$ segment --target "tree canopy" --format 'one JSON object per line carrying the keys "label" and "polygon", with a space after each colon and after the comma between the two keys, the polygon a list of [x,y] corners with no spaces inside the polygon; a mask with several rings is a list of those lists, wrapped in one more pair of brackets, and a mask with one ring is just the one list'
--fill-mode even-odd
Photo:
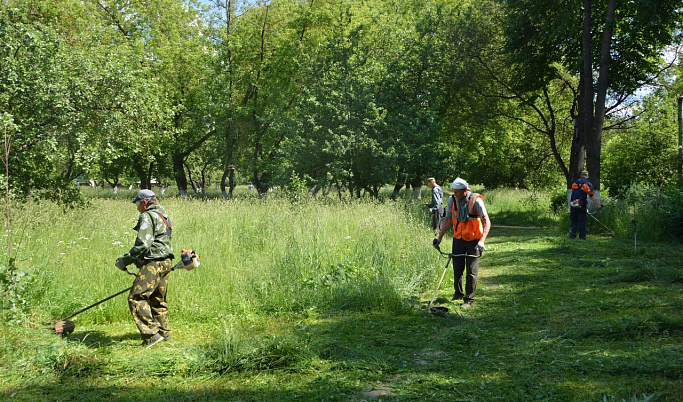
{"label": "tree canopy", "polygon": [[600,190],[602,135],[605,118],[623,106],[637,89],[654,80],[662,69],[662,53],[670,46],[680,41],[682,4],[676,0],[663,1],[615,0],[601,1],[585,0],[581,3],[565,2],[553,0],[506,0],[505,45],[511,73],[510,85],[514,90],[524,93],[546,91],[552,81],[562,77],[565,71],[578,78],[578,84],[572,89],[575,93],[572,115],[576,128],[569,165],[565,173],[568,187],[584,167],[584,157],[596,189]]}
{"label": "tree canopy", "polygon": [[[237,181],[254,184],[261,194],[274,186],[306,186],[315,192],[346,191],[353,197],[378,196],[381,186],[418,187],[431,175],[441,184],[459,176],[488,187],[543,188],[571,182],[586,165],[595,183],[622,188],[624,179],[616,177],[628,159],[626,150],[640,136],[612,135],[603,154],[602,129],[646,131],[667,144],[672,143],[671,110],[662,113],[676,97],[677,51],[673,46],[680,43],[681,3],[676,1],[584,2],[580,4],[554,0],[454,1],[371,0],[367,1],[279,0],[253,2],[174,0],[100,2],[8,0],[0,4],[0,122],[8,148],[9,186],[16,196],[46,197],[67,202],[77,196],[73,180],[82,177],[115,186],[137,182],[149,188],[153,180],[176,185],[180,193],[218,183],[228,198]],[[643,85],[660,85],[642,106],[634,95]],[[664,62],[663,54],[675,55],[673,63]],[[646,114],[651,122],[648,131],[643,129]],[[600,179],[603,160],[607,177]],[[661,163],[653,153],[652,167]]]}

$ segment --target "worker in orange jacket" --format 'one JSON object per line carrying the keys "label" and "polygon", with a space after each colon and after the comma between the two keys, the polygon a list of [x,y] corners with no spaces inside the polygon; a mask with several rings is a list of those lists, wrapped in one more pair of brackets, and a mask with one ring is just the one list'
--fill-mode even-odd
{"label": "worker in orange jacket", "polygon": [[[485,241],[490,229],[491,225],[482,196],[471,191],[467,182],[461,178],[457,178],[450,184],[454,194],[449,197],[444,221],[438,238],[434,240],[434,245],[440,244],[444,235],[449,228],[453,227],[453,237],[452,254],[457,256],[453,258],[455,292],[453,300],[463,300],[462,308],[466,309],[472,307],[476,290],[479,260],[485,248]],[[466,284],[463,292],[463,276],[466,268]]]}

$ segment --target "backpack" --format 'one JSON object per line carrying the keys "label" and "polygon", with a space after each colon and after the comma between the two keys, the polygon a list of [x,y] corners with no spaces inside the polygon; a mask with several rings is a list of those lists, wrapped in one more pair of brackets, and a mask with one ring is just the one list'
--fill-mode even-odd
{"label": "backpack", "polygon": [[585,193],[582,186],[586,183],[580,179],[572,184],[572,192],[570,198],[570,206],[573,208],[582,208],[585,201],[583,196],[581,192]]}

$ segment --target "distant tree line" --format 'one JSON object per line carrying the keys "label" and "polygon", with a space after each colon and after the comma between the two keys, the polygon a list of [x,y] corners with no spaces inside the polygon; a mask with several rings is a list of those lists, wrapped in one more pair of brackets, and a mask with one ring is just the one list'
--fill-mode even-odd
{"label": "distant tree line", "polygon": [[603,184],[617,195],[636,181],[662,186],[679,185],[676,101],[681,94],[679,51],[682,18],[680,1],[571,2],[531,0],[424,0],[283,0],[259,1],[213,0],[209,5],[192,0],[115,1],[91,0],[6,0],[0,3],[0,124],[5,146],[2,159],[7,171],[2,185],[16,195],[69,201],[78,196],[73,181],[80,176],[116,187],[134,181],[149,189],[153,179],[176,185],[181,194],[216,183],[228,198],[239,181],[252,183],[261,194],[273,186],[306,186],[314,192],[347,191],[352,197],[377,196],[381,187],[420,187],[425,177],[434,176],[440,184],[459,176],[487,187],[545,188],[570,184],[586,166],[598,191]]}

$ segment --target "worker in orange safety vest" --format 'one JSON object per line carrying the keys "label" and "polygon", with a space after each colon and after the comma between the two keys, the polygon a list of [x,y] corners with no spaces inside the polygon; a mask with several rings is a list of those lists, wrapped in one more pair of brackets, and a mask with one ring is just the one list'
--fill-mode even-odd
{"label": "worker in orange safety vest", "polygon": [[[476,290],[479,260],[485,248],[485,241],[490,229],[491,225],[482,196],[471,191],[467,182],[461,178],[457,178],[450,184],[454,194],[449,197],[444,221],[438,238],[434,240],[434,246],[440,244],[444,235],[449,228],[453,227],[453,235],[452,254],[456,255],[453,259],[455,295],[452,300],[463,300],[462,308],[466,309],[472,307]],[[466,284],[463,292],[463,276],[466,268]]]}

